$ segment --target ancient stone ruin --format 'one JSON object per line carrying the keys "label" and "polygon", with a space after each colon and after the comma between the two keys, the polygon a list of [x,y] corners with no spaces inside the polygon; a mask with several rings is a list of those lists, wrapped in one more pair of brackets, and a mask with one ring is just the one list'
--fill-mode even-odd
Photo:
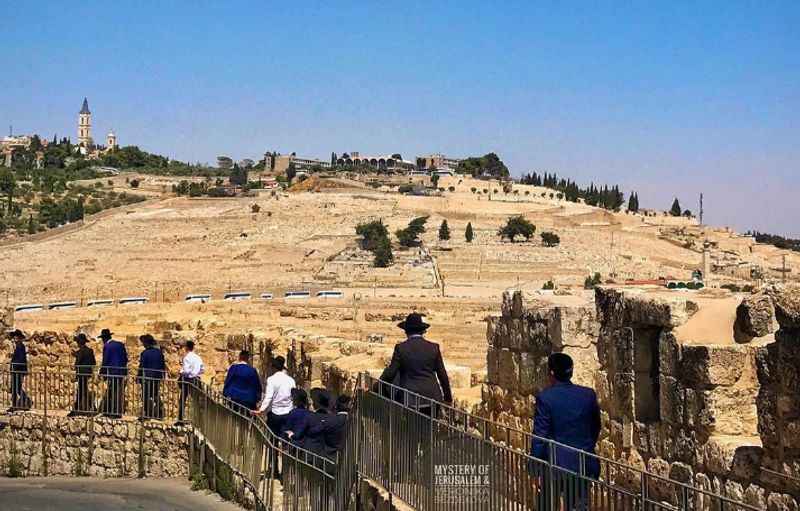
{"label": "ancient stone ruin", "polygon": [[[603,428],[597,452],[603,456],[638,466],[651,473],[690,483],[769,510],[797,509],[800,492],[800,289],[777,289],[744,298],[699,293],[678,295],[640,289],[602,288],[596,291],[594,304],[563,306],[541,303],[524,303],[521,293],[505,294],[501,316],[488,318],[488,377],[483,389],[482,412],[497,421],[530,431],[536,393],[547,384],[547,356],[554,351],[572,355],[576,365],[574,382],[595,388],[601,406]],[[675,502],[679,496],[669,495],[664,486],[653,484],[650,493],[662,500]]]}

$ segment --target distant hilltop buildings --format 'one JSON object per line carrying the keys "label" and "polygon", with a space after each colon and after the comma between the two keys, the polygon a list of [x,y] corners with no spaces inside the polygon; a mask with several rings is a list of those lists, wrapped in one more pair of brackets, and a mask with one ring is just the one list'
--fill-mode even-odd
{"label": "distant hilltop buildings", "polygon": [[78,147],[80,152],[85,155],[90,157],[94,156],[96,157],[103,152],[116,149],[118,145],[116,134],[111,129],[106,136],[106,146],[103,148],[95,145],[91,134],[92,120],[92,114],[89,108],[88,99],[84,98],[81,110],[78,115]]}
{"label": "distant hilltop buildings", "polygon": [[[119,148],[117,135],[111,129],[106,136],[106,146],[95,145],[92,135],[92,114],[89,108],[88,99],[84,98],[78,117],[77,128],[78,142],[74,150],[91,159],[96,159],[106,152]],[[29,149],[36,134],[14,136],[12,132],[0,141],[0,151],[3,157],[3,165],[10,167],[12,163],[14,152]],[[44,156],[44,151],[36,151],[36,166],[40,168],[43,162]],[[39,137],[42,148],[46,148],[50,142],[45,138]]]}

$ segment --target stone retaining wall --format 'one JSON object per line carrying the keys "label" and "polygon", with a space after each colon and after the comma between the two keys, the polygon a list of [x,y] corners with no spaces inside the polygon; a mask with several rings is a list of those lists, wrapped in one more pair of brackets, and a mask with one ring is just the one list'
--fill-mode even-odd
{"label": "stone retaining wall", "polygon": [[188,429],[150,421],[141,422],[100,418],[78,418],[45,416],[29,413],[18,413],[10,417],[0,433],[0,470],[4,475],[29,476],[88,476],[105,478],[118,477],[188,477]]}

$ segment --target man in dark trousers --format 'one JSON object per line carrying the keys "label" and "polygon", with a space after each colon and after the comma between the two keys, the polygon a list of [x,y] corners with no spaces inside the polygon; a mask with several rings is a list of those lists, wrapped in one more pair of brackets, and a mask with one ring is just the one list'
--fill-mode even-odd
{"label": "man in dark trousers", "polygon": [[77,390],[75,402],[73,409],[68,416],[86,415],[90,415],[94,413],[94,404],[90,393],[89,386],[90,382],[96,362],[93,350],[87,346],[88,342],[88,338],[83,332],[74,337],[79,349],[75,353],[75,369],[77,385]]}
{"label": "man in dark trousers", "polygon": [[160,385],[166,371],[166,365],[162,350],[158,348],[156,341],[151,334],[144,334],[139,339],[144,349],[140,355],[139,366],[137,376],[137,382],[141,385],[142,407],[140,419],[163,419],[163,409],[160,397]]}
{"label": "man in dark trousers", "polygon": [[[407,337],[406,341],[396,344],[390,364],[383,372],[380,379],[391,384],[398,378],[397,385],[402,388],[431,400],[452,403],[452,397],[449,379],[444,364],[440,349],[438,344],[426,340],[423,335],[430,326],[423,322],[421,314],[412,313],[397,326],[404,330]],[[421,412],[432,416],[434,412],[433,408],[428,400],[421,400],[413,396],[394,396],[398,399]]]}
{"label": "man in dark trousers", "polygon": [[[423,335],[429,327],[418,313],[411,313],[397,326],[405,332],[407,339],[395,346],[390,364],[383,372],[380,378],[384,382],[394,383],[404,390],[392,397],[424,416],[434,418],[438,416],[437,402],[453,403],[449,379],[438,344],[426,340]],[[408,442],[412,445],[410,453],[417,462],[414,472],[419,475],[403,474],[422,481],[424,486],[430,486],[432,475],[430,471],[432,450],[431,435],[422,432],[423,428],[409,428]],[[388,447],[389,442],[387,437],[384,441],[384,448]],[[408,391],[415,394],[403,392]]]}
{"label": "man in dark trousers", "polygon": [[112,332],[108,329],[103,329],[99,337],[103,342],[103,352],[100,373],[107,381],[106,392],[102,409],[104,415],[113,418],[121,418],[124,411],[124,400],[125,380],[128,374],[128,357],[126,348],[123,343],[112,338]]}
{"label": "man in dark trousers", "polygon": [[[549,472],[545,465],[539,465],[540,485],[540,504],[545,509],[550,509],[551,499],[559,499],[563,495],[565,507],[569,510],[589,510],[589,479],[598,478],[600,470],[599,460],[593,455],[600,431],[600,411],[595,391],[572,383],[573,362],[569,355],[562,353],[552,353],[548,360],[548,365],[551,385],[544,389],[537,395],[534,418],[534,436],[531,447],[531,456],[546,461],[566,470],[553,469],[553,479],[548,478]],[[555,447],[552,453],[550,444],[542,439],[547,439],[575,448]],[[573,472],[585,477],[579,477],[565,471]],[[581,455],[578,451],[585,451],[587,455]],[[559,507],[557,500],[554,504]]]}
{"label": "man in dark trousers", "polygon": [[11,397],[12,405],[8,412],[31,409],[32,404],[30,399],[23,389],[24,379],[28,372],[27,351],[24,343],[25,335],[18,329],[11,332],[10,337],[15,343],[15,348],[10,362],[11,380]]}
{"label": "man in dark trousers", "polygon": [[250,353],[246,350],[241,350],[238,361],[230,366],[227,372],[223,389],[223,396],[227,398],[240,407],[246,408],[239,411],[248,415],[250,411],[255,410],[258,402],[262,394],[262,385],[258,373],[253,367],[249,365],[250,357]]}

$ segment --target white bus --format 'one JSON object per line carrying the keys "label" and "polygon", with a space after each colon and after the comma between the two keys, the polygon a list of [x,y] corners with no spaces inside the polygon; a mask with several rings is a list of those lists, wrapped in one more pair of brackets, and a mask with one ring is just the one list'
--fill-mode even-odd
{"label": "white bus", "polygon": [[25,305],[15,306],[15,313],[37,312],[44,310],[44,305],[40,304],[29,304]]}
{"label": "white bus", "polygon": [[342,291],[328,290],[324,290],[322,291],[318,291],[316,295],[317,298],[341,298],[344,296]]}
{"label": "white bus", "polygon": [[93,299],[95,300],[91,300],[87,301],[87,307],[100,307],[109,306],[113,304],[113,300],[109,299]]}
{"label": "white bus", "polygon": [[211,301],[211,294],[190,294],[185,296],[185,301],[189,303],[206,303]]}
{"label": "white bus", "polygon": [[287,291],[284,295],[284,299],[308,299],[311,295],[310,291]]}
{"label": "white bus", "polygon": [[57,302],[48,304],[47,309],[50,310],[55,310],[72,309],[78,306],[77,302],[73,301],[66,301],[62,302]]}
{"label": "white bus", "polygon": [[247,292],[231,292],[224,295],[223,299],[228,301],[232,301],[251,300],[251,294]]}
{"label": "white bus", "polygon": [[149,299],[145,297],[126,297],[128,298],[123,298],[119,300],[119,305],[147,304],[149,301]]}

